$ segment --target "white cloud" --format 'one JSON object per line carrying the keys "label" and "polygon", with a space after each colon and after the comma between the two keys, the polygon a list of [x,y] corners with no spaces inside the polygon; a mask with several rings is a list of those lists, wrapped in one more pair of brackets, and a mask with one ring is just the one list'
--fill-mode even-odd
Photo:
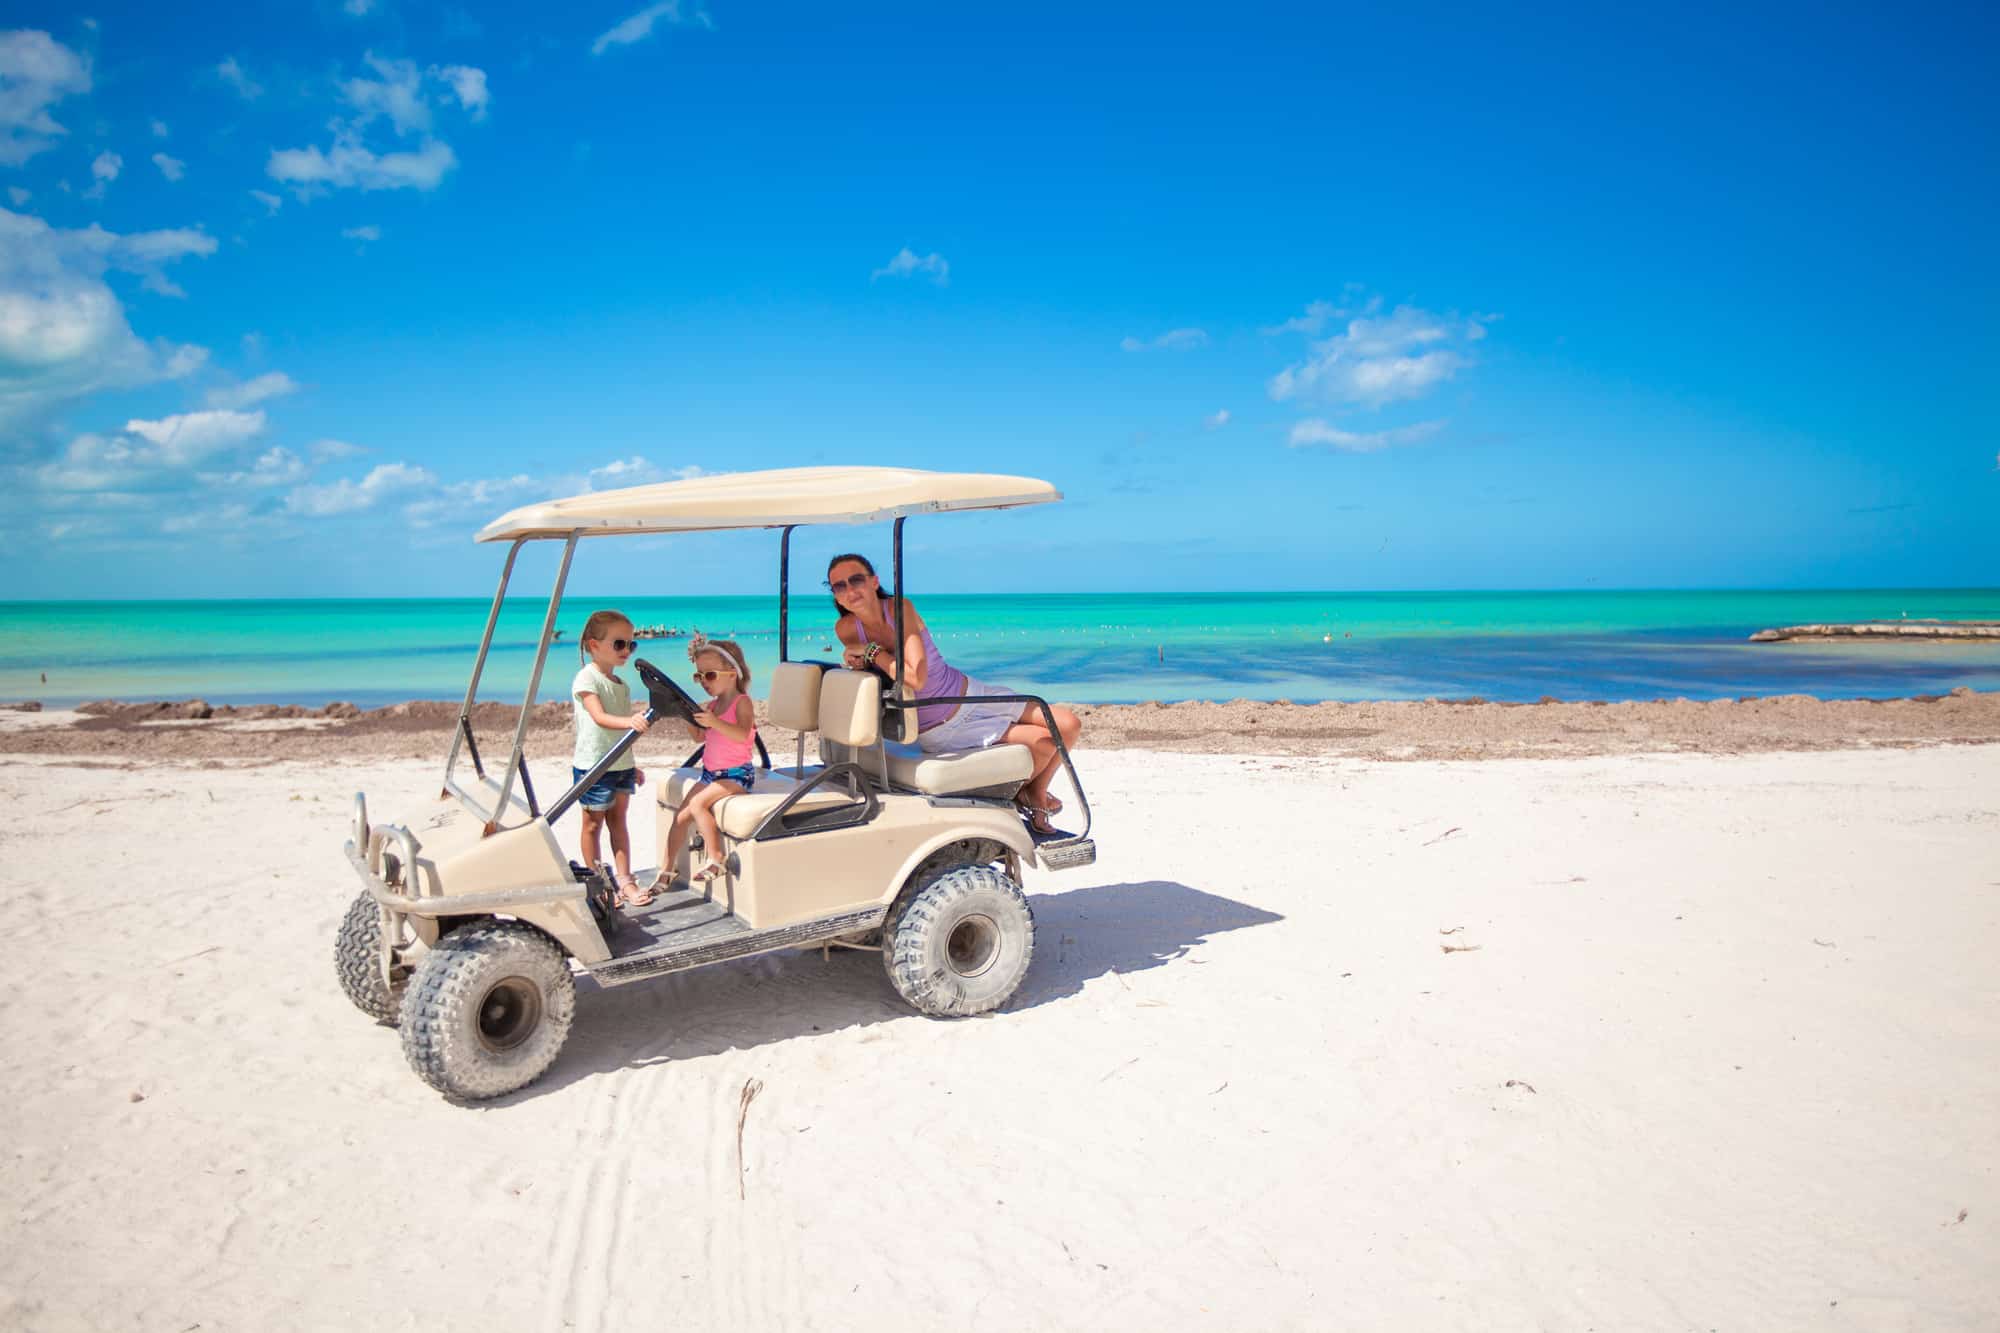
{"label": "white cloud", "polygon": [[416,152],[391,152],[379,155],[364,147],[356,136],[337,134],[330,153],[316,147],[272,151],[265,171],[274,180],[291,184],[302,199],[328,188],[359,188],[365,191],[411,188],[426,191],[436,188],[458,159],[448,144],[426,139]]}
{"label": "white cloud", "polygon": [[510,477],[449,483],[443,485],[432,495],[415,500],[404,508],[405,515],[420,524],[427,525],[470,516],[491,518],[505,507],[527,500],[572,493],[559,490],[540,478],[525,474]]}
{"label": "white cloud", "polygon": [[358,17],[366,16],[374,7],[374,0],[344,0],[343,8],[345,12],[351,16]]}
{"label": "white cloud", "polygon": [[1352,319],[1334,336],[1309,345],[1308,359],[1283,369],[1268,382],[1268,393],[1276,400],[1296,398],[1370,407],[1421,397],[1471,362],[1463,347],[1482,338],[1493,316],[1440,315],[1404,305],[1387,315],[1378,315],[1371,311]]}
{"label": "white cloud", "polygon": [[262,95],[263,88],[252,79],[233,55],[226,58],[215,67],[215,74],[247,101]]}
{"label": "white cloud", "polygon": [[177,182],[183,178],[185,171],[185,163],[162,152],[157,152],[151,155],[151,160],[167,180]]}
{"label": "white cloud", "polygon": [[239,528],[254,517],[249,505],[241,503],[227,503],[210,510],[177,512],[161,520],[160,531],[165,534],[174,535],[190,532],[212,533],[219,527]]}
{"label": "white cloud", "polygon": [[158,420],[133,419],[127,422],[123,432],[149,441],[158,448],[163,461],[174,464],[196,461],[222,448],[241,443],[262,433],[266,424],[266,415],[262,410],[248,412],[226,409],[219,409],[172,415]]}
{"label": "white cloud", "polygon": [[1150,340],[1142,340],[1128,336],[1121,341],[1120,348],[1128,353],[1156,349],[1165,350],[1194,350],[1206,345],[1209,339],[1205,331],[1198,328],[1175,328]]}
{"label": "white cloud", "polygon": [[126,492],[158,487],[179,472],[240,446],[262,433],[266,423],[264,412],[204,411],[151,420],[133,419],[116,435],[85,434],[75,437],[60,456],[37,470],[37,480],[47,490],[73,492]]}
{"label": "white cloud", "polygon": [[399,136],[430,131],[432,124],[431,108],[422,88],[422,76],[414,61],[381,59],[370,52],[365,54],[364,61],[380,78],[354,78],[341,83],[342,96],[356,111],[355,126],[364,127],[378,117],[386,115]]}
{"label": "white cloud", "polygon": [[150,131],[153,137],[163,139],[169,137],[169,128],[166,123],[158,118],[150,120]]}
{"label": "white cloud", "polygon": [[32,198],[32,194],[28,189],[18,186],[9,186],[8,191],[8,196],[16,208],[24,207]]}
{"label": "white cloud", "polygon": [[49,108],[69,95],[88,92],[92,85],[88,60],[39,30],[17,30],[0,33],[0,166],[17,166],[50,147],[68,131],[49,114]]}
{"label": "white cloud", "polygon": [[357,456],[367,451],[363,447],[336,439],[323,439],[313,443],[309,448],[310,457],[316,462],[321,462]]}
{"label": "white cloud", "polygon": [[1231,413],[1226,409],[1221,409],[1203,419],[1204,428],[1211,430],[1215,430],[1227,425],[1231,419]]}
{"label": "white cloud", "polygon": [[446,82],[462,108],[469,112],[474,120],[484,119],[490,96],[484,71],[474,67],[454,65],[441,67],[433,66],[427,71],[430,77]]}
{"label": "white cloud", "polygon": [[920,257],[907,247],[903,247],[885,266],[871,272],[871,281],[886,277],[905,277],[921,274],[928,276],[939,286],[949,285],[949,263],[944,257],[935,252]]}
{"label": "white cloud", "polygon": [[706,11],[696,8],[691,17],[683,18],[681,0],[662,0],[631,15],[597,37],[590,48],[593,55],[600,55],[610,47],[636,43],[651,35],[656,25],[663,21],[669,26],[693,24],[703,27],[714,27]]}
{"label": "white cloud", "polygon": [[344,238],[363,243],[373,242],[379,240],[383,233],[379,226],[372,224],[367,224],[344,229],[340,232]]}
{"label": "white cloud", "polygon": [[0,431],[13,429],[64,403],[103,389],[126,388],[191,373],[206,359],[206,350],[193,346],[143,342],[131,329],[121,302],[104,278],[112,269],[138,275],[151,289],[172,294],[180,290],[165,278],[164,267],[181,259],[214,253],[217,242],[202,232],[184,229],[118,235],[95,225],[81,230],[57,230],[38,218],[0,209]]}
{"label": "white cloud", "polygon": [[508,508],[531,500],[711,475],[698,465],[665,469],[637,455],[578,472],[548,475],[517,474],[505,477],[441,484],[434,493],[409,503],[403,512],[414,521],[425,526],[449,522],[487,521]]}
{"label": "white cloud", "polygon": [[266,488],[303,482],[311,472],[308,466],[295,454],[281,446],[276,446],[259,455],[249,468],[222,473],[204,473],[199,477],[204,484],[232,487]]}
{"label": "white cloud", "polygon": [[1323,447],[1345,452],[1373,452],[1394,446],[1415,443],[1436,434],[1446,424],[1440,420],[1421,422],[1409,426],[1373,432],[1352,432],[1335,427],[1320,419],[1306,419],[1295,424],[1290,431],[1289,441],[1290,447]]}
{"label": "white cloud", "polygon": [[267,209],[267,215],[275,215],[282,206],[282,197],[262,190],[253,189],[247,192]]}
{"label": "white cloud", "polygon": [[207,405],[214,408],[240,409],[296,392],[300,386],[282,371],[271,371],[242,383],[211,389],[205,396]]}
{"label": "white cloud", "polygon": [[84,198],[102,198],[109,184],[117,178],[122,171],[123,159],[118,153],[104,150],[91,162],[91,171],[95,184],[85,192]]}
{"label": "white cloud", "polygon": [[[449,144],[432,136],[436,98],[448,96],[476,120],[483,118],[491,99],[484,70],[466,66],[432,66],[422,73],[414,61],[381,58],[369,51],[363,60],[374,76],[346,79],[340,85],[340,97],[353,111],[353,117],[331,121],[332,145],[274,150],[267,161],[266,174],[274,180],[290,184],[301,199],[339,188],[433,190],[458,161]],[[370,127],[385,118],[396,137],[421,136],[416,150],[378,152],[365,141]]]}
{"label": "white cloud", "polygon": [[1303,313],[1274,326],[1264,328],[1260,331],[1266,335],[1279,335],[1289,333],[1301,333],[1315,336],[1322,332],[1327,322],[1333,319],[1345,317],[1348,312],[1326,301],[1316,300],[1309,303]]}
{"label": "white cloud", "polygon": [[437,482],[434,474],[419,466],[399,462],[379,465],[368,472],[359,482],[343,479],[332,483],[301,486],[287,494],[284,507],[287,512],[312,517],[332,516],[370,508],[380,500],[399,491],[431,487]]}

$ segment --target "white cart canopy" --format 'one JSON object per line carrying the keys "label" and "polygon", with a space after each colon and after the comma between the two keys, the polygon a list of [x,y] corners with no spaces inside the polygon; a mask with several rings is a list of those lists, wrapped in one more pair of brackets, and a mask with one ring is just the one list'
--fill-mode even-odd
{"label": "white cart canopy", "polygon": [[1005,508],[1059,501],[1062,495],[1048,482],[1020,476],[938,472],[884,467],[814,467],[725,474],[586,494],[528,505],[511,511],[482,529],[475,540],[483,542],[587,536],[877,522],[914,514]]}

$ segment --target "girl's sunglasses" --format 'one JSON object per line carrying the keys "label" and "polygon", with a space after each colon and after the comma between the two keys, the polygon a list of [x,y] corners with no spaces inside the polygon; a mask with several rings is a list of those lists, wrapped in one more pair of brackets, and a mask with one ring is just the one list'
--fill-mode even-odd
{"label": "girl's sunglasses", "polygon": [[619,638],[615,638],[608,641],[614,651],[621,652],[637,649],[638,642],[635,638],[631,640]]}
{"label": "girl's sunglasses", "polygon": [[733,676],[737,673],[731,668],[712,670],[697,670],[691,673],[693,679],[704,684],[713,682],[724,676]]}
{"label": "girl's sunglasses", "polygon": [[839,593],[850,589],[858,591],[864,588],[867,580],[874,576],[866,573],[860,573],[843,580],[824,580],[826,587],[832,591]]}

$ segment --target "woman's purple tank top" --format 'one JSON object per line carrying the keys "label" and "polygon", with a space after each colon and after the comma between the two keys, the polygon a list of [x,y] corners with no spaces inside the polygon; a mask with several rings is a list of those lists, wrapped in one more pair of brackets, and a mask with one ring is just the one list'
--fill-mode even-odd
{"label": "woman's purple tank top", "polygon": [[[928,663],[925,684],[915,692],[919,701],[938,697],[955,698],[968,694],[967,677],[944,660],[926,626],[921,631],[921,641]],[[928,730],[951,715],[957,706],[954,702],[921,706],[917,710],[919,731]],[[856,623],[865,642],[873,642],[865,625],[856,617]],[[890,617],[893,626],[894,614],[891,608]]]}

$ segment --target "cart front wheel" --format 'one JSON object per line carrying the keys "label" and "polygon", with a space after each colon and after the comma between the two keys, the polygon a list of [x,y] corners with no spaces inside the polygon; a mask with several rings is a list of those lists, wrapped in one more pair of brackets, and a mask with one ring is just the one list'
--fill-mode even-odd
{"label": "cart front wheel", "polygon": [[498,1097],[530,1084],[550,1067],[566,1040],[574,1012],[574,981],[562,950],[543,933],[517,922],[488,922],[464,927],[444,937],[419,966],[403,999],[400,1028],[405,1054],[414,1071],[439,1092],[465,1101]]}
{"label": "cart front wheel", "polygon": [[407,967],[392,960],[385,980],[383,961],[382,911],[368,893],[362,892],[351,904],[336,936],[335,953],[336,970],[342,989],[358,1009],[384,1025],[396,1024],[407,980]]}

